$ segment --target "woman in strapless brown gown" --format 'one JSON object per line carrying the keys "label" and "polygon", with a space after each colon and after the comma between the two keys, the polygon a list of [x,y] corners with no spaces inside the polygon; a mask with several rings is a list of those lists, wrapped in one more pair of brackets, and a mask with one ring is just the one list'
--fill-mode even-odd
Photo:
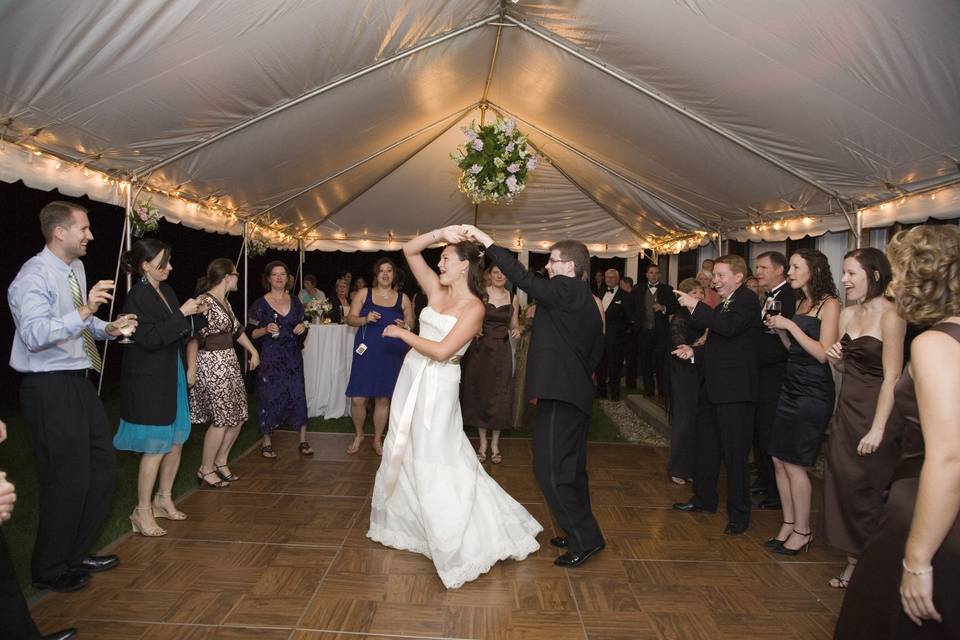
{"label": "woman in strapless brown gown", "polygon": [[464,426],[478,427],[479,436],[478,459],[482,462],[486,461],[487,445],[487,430],[491,430],[490,447],[490,461],[495,464],[502,462],[502,454],[499,448],[499,439],[501,431],[510,429],[513,424],[513,393],[514,389],[513,360],[510,338],[519,336],[518,301],[505,287],[507,280],[499,268],[495,266],[487,271],[491,283],[486,289],[488,298],[485,304],[486,313],[481,334],[470,345],[463,357],[461,365],[461,406]]}
{"label": "woman in strapless brown gown", "polygon": [[960,473],[957,462],[960,457],[960,331],[960,228],[944,226],[932,227],[921,226],[897,234],[887,250],[894,270],[894,288],[901,313],[908,322],[936,325],[916,339],[912,346],[913,360],[898,382],[895,393],[896,408],[888,427],[888,434],[897,425],[903,453],[894,476],[880,533],[868,543],[850,585],[837,623],[834,639],[960,639],[960,535]]}
{"label": "woman in strapless brown gown", "polygon": [[835,588],[846,588],[867,541],[878,529],[884,500],[899,454],[899,444],[883,434],[892,409],[894,389],[903,366],[903,341],[906,325],[893,303],[883,297],[891,276],[890,265],[884,253],[874,247],[852,250],[844,257],[842,281],[848,304],[840,316],[841,341],[826,352],[835,368],[842,372],[842,383],[833,420],[827,449],[822,516],[820,530],[827,543],[848,553],[846,567],[828,583]]}

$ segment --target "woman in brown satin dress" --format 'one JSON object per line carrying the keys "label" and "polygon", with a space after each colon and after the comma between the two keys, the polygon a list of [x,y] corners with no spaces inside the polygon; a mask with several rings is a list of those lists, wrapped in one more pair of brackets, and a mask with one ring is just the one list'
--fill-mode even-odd
{"label": "woman in brown satin dress", "polygon": [[903,366],[903,343],[907,323],[898,315],[895,304],[883,297],[890,280],[890,265],[884,253],[874,247],[853,250],[844,257],[842,279],[848,305],[840,315],[840,340],[826,352],[831,364],[842,373],[842,382],[827,449],[821,529],[826,542],[848,553],[846,567],[828,583],[832,588],[846,588],[867,541],[878,529],[884,496],[899,456],[899,446],[892,438],[884,437],[884,429],[893,407],[893,392]]}
{"label": "woman in brown satin dress", "polygon": [[518,301],[505,287],[507,279],[497,266],[493,266],[487,272],[491,283],[486,288],[487,300],[485,304],[486,312],[481,334],[471,343],[462,360],[461,404],[464,425],[477,427],[479,432],[478,459],[482,462],[486,461],[487,445],[487,429],[492,430],[490,445],[491,460],[495,465],[503,461],[499,446],[500,431],[511,429],[513,422],[513,357],[510,342],[511,337],[519,337]]}
{"label": "woman in brown satin dress", "polygon": [[835,633],[836,639],[960,639],[960,533],[960,394],[960,229],[954,226],[920,226],[898,233],[887,248],[894,274],[893,288],[901,314],[907,322],[934,326],[915,339],[911,346],[912,360],[896,386],[894,418],[887,429],[900,424],[903,455],[896,470],[885,509],[882,529],[865,549],[843,603]]}

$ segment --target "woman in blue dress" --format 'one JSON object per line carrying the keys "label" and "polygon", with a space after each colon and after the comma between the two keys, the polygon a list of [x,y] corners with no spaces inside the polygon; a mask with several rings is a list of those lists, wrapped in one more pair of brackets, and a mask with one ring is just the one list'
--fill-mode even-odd
{"label": "woman in blue dress", "polygon": [[375,262],[373,270],[374,286],[358,290],[352,299],[346,323],[357,328],[351,372],[346,394],[351,400],[351,413],[356,433],[354,441],[346,451],[351,454],[356,453],[363,441],[368,399],[374,398],[374,449],[378,455],[382,455],[382,439],[390,411],[390,400],[408,347],[401,341],[384,339],[382,334],[385,327],[392,324],[408,328],[414,324],[412,306],[408,297],[395,289],[397,271],[393,262],[384,256]]}
{"label": "woman in blue dress", "polygon": [[271,434],[282,424],[299,431],[301,455],[313,455],[314,451],[306,440],[307,413],[301,344],[300,338],[307,330],[303,306],[298,299],[290,294],[291,278],[286,265],[280,261],[272,261],[266,265],[262,279],[266,294],[254,302],[248,313],[248,323],[251,329],[250,335],[259,349],[261,363],[256,372],[256,391],[258,423],[262,437],[261,456],[272,459],[277,456],[272,446]]}
{"label": "woman in blue dress", "polygon": [[[188,516],[176,509],[172,500],[172,488],[180,463],[181,447],[190,434],[190,420],[183,352],[186,341],[208,324],[203,314],[208,309],[192,298],[180,304],[172,288],[165,282],[172,270],[170,246],[156,239],[148,238],[137,241],[121,260],[125,270],[141,277],[128,293],[123,308],[124,314],[136,314],[139,323],[131,343],[124,346],[121,381],[121,421],[114,439],[115,449],[141,453],[137,490],[138,504],[130,518],[133,532],[150,537],[163,536],[167,532],[157,525],[156,518],[183,520]],[[156,483],[158,490],[151,503],[151,495]],[[205,480],[198,471],[198,480]]]}

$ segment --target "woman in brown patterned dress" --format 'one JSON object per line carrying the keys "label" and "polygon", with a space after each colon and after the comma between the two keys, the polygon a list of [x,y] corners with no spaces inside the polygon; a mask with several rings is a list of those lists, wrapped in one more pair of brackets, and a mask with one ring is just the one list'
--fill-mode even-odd
{"label": "woman in brown patterned dress", "polygon": [[228,293],[237,289],[238,274],[234,265],[229,259],[219,258],[209,264],[206,275],[198,281],[198,300],[204,301],[210,309],[206,313],[208,324],[187,346],[188,361],[187,376],[189,391],[191,423],[210,423],[205,435],[200,471],[206,484],[219,488],[239,479],[228,467],[229,452],[239,434],[239,428],[247,419],[247,397],[234,345],[235,340],[248,352],[251,371],[259,365],[259,355],[236,318],[227,297]]}

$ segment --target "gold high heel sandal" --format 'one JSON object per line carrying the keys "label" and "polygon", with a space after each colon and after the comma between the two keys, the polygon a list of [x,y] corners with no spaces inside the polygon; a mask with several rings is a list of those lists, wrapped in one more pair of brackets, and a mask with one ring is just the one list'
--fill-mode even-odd
{"label": "gold high heel sandal", "polygon": [[164,494],[159,492],[155,494],[152,504],[152,510],[154,518],[163,518],[175,521],[182,521],[187,519],[187,514],[175,509],[173,511],[169,511],[164,507],[160,505],[158,499],[163,498],[169,498],[170,494]]}
{"label": "gold high heel sandal", "polygon": [[136,507],[129,518],[131,523],[133,533],[136,533],[145,537],[161,537],[166,535],[167,531],[158,526],[149,529],[144,527],[136,516],[142,510],[138,507]]}

